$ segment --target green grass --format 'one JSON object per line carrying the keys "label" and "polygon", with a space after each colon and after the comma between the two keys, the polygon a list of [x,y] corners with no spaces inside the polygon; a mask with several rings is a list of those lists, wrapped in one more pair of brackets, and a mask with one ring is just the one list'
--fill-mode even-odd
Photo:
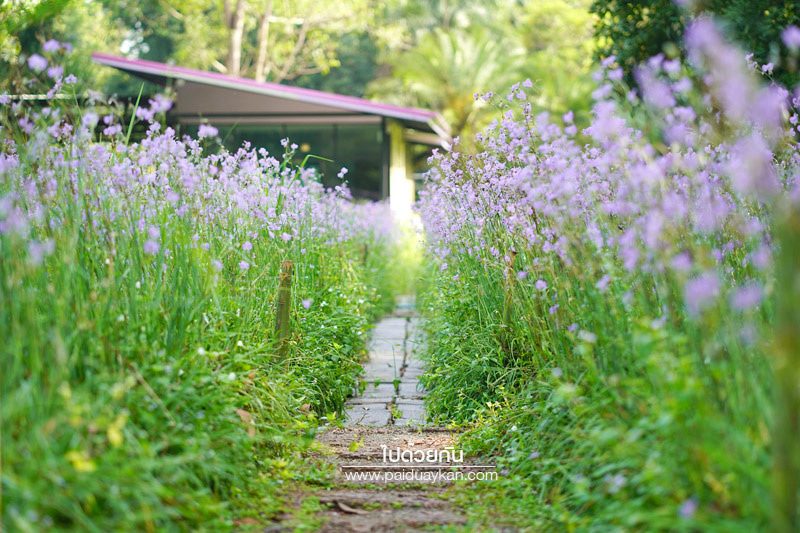
{"label": "green grass", "polygon": [[[742,316],[723,301],[697,321],[685,316],[676,280],[660,275],[629,274],[611,258],[597,257],[569,267],[557,262],[543,264],[525,280],[508,281],[504,269],[468,256],[450,256],[448,270],[428,269],[420,307],[426,316],[428,335],[427,405],[436,422],[459,424],[467,430],[461,442],[467,452],[484,456],[502,471],[500,482],[486,483],[472,489],[475,519],[510,523],[531,530],[682,530],[751,531],[764,529],[770,521],[772,377],[766,344],[742,341],[742,329],[751,324],[760,338],[768,338],[773,306],[769,298],[759,309]],[[614,280],[605,292],[594,286],[594,265],[601,264]],[[538,277],[549,283],[547,291],[537,291],[532,284]],[[697,511],[681,517],[680,508],[697,503]],[[559,308],[550,313],[552,290],[557,292]],[[532,264],[521,250],[517,264]]]}
{"label": "green grass", "polygon": [[[29,261],[26,241],[13,235],[0,235],[0,371],[2,446],[2,524],[9,531],[228,530],[241,515],[265,519],[283,509],[287,485],[317,476],[303,455],[312,441],[320,418],[333,418],[357,383],[369,323],[393,304],[385,270],[391,247],[384,241],[330,243],[323,238],[286,243],[261,233],[247,221],[233,220],[199,227],[169,211],[161,214],[161,249],[156,256],[143,255],[140,235],[126,231],[129,222],[108,216],[84,224],[93,188],[80,174],[77,183],[86,193],[73,200],[64,178],[47,216],[59,219],[59,225],[34,227],[35,237],[53,239],[55,251],[38,266]],[[279,266],[282,260],[293,260],[291,332],[287,357],[277,357],[274,320]],[[249,237],[253,242],[249,270],[240,270],[238,243]],[[36,172],[37,161],[23,159],[24,171]],[[140,207],[133,198],[122,213],[134,214]],[[210,261],[221,258],[224,268],[218,273]],[[372,252],[365,262],[361,251],[368,244]],[[303,299],[314,300],[307,310],[300,304]]]}

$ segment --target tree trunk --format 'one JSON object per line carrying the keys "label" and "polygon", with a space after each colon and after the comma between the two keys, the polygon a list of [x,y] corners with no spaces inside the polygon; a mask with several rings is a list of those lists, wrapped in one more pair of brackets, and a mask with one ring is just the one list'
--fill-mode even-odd
{"label": "tree trunk", "polygon": [[291,73],[300,52],[302,51],[305,44],[309,28],[307,21],[304,21],[300,28],[298,37],[296,41],[291,54],[282,67],[275,80],[275,81],[279,83],[286,79]]}
{"label": "tree trunk", "polygon": [[255,78],[258,81],[266,81],[267,74],[268,50],[268,44],[270,28],[270,21],[272,14],[272,3],[268,0],[264,13],[260,16],[258,31],[258,50],[256,63]]}
{"label": "tree trunk", "polygon": [[228,75],[236,76],[240,75],[241,65],[242,45],[244,29],[246,2],[245,0],[236,0],[235,10],[230,8],[230,0],[225,0],[225,7],[226,23],[230,32],[229,41],[229,47],[226,65]]}

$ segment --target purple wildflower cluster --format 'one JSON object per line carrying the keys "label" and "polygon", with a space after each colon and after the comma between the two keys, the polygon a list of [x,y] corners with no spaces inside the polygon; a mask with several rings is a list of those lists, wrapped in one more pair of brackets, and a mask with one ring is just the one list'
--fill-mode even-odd
{"label": "purple wildflower cluster", "polygon": [[[91,107],[81,110],[58,107],[56,100],[38,108],[28,107],[4,94],[0,102],[0,236],[26,242],[31,263],[37,263],[54,249],[50,236],[70,217],[75,217],[74,205],[83,206],[82,222],[108,244],[113,257],[115,240],[122,236],[135,238],[144,255],[170,257],[170,233],[176,219],[195,229],[191,245],[209,252],[209,264],[219,271],[226,255],[233,255],[241,270],[255,266],[252,257],[257,241],[301,249],[311,244],[334,245],[353,240],[366,241],[389,238],[393,228],[387,205],[353,203],[346,185],[326,190],[309,169],[294,168],[285,156],[276,157],[247,145],[232,153],[223,150],[209,153],[201,140],[218,134],[214,126],[201,125],[198,139],[178,136],[172,128],[163,128],[157,117],[170,109],[172,101],[160,94],[135,111],[135,116],[148,126],[146,137],[137,143],[126,143],[121,117],[93,95]],[[64,89],[64,78],[50,80],[40,75],[53,60],[34,55],[27,59],[31,69],[43,84],[53,82],[47,94],[51,97]],[[66,45],[48,41],[43,50],[63,53]]]}
{"label": "purple wildflower cluster", "polygon": [[[622,86],[622,73],[612,57],[604,61],[598,73],[592,124],[579,132],[570,112],[558,123],[545,113],[535,115],[524,94],[524,83],[512,88],[503,116],[478,137],[482,149],[474,155],[454,151],[434,155],[428,186],[422,194],[419,208],[429,239],[429,247],[444,269],[454,267],[462,256],[476,257],[488,266],[503,268],[516,256],[516,268],[542,292],[548,287],[544,265],[554,262],[590,278],[603,293],[615,278],[638,273],[673,275],[683,285],[688,313],[698,314],[721,295],[730,295],[732,307],[742,310],[758,306],[762,292],[760,281],[769,267],[772,248],[770,236],[771,208],[779,202],[800,202],[800,146],[798,142],[800,97],[773,83],[763,84],[762,70],[725,41],[712,20],[700,18],[689,27],[686,39],[691,65],[657,55],[636,71],[638,91]],[[796,27],[783,33],[787,44],[800,42]]]}

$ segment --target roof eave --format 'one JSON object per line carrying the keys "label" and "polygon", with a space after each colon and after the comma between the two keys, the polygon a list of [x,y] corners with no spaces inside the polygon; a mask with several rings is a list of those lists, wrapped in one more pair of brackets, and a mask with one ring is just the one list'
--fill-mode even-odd
{"label": "roof eave", "polygon": [[301,96],[290,91],[280,91],[272,89],[264,84],[254,85],[245,79],[227,79],[223,76],[217,76],[212,73],[193,72],[189,69],[185,69],[165,64],[161,64],[157,67],[141,61],[135,63],[131,60],[101,53],[92,53],[92,59],[98,63],[137,75],[145,74],[151,77],[158,77],[183,80],[196,83],[212,85],[220,87],[315,104],[336,107],[352,111],[430,125],[431,129],[439,135],[442,130],[440,126],[433,125],[440,117],[435,113],[423,111],[417,112],[405,111],[398,109],[377,109],[371,108],[366,104],[342,101],[333,102],[329,99],[307,94]]}

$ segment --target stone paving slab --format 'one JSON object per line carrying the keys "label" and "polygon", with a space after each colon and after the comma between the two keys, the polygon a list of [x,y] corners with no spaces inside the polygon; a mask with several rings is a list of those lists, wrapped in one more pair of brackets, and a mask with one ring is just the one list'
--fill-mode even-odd
{"label": "stone paving slab", "polygon": [[[405,321],[403,318],[402,322],[389,324],[385,324],[382,322],[373,329],[371,337],[374,339],[397,339],[401,340],[405,339],[408,333],[407,326]],[[399,318],[394,320],[400,320]]]}
{"label": "stone paving slab", "polygon": [[368,349],[371,354],[374,352],[377,353],[395,354],[402,358],[405,353],[405,342],[402,338],[398,340],[386,339],[372,339],[368,344]]}
{"label": "stone paving slab", "polygon": [[385,426],[388,425],[391,419],[391,414],[384,403],[373,403],[375,404],[357,405],[353,405],[347,409],[347,421],[349,425]]}
{"label": "stone paving slab", "polygon": [[418,380],[408,380],[404,374],[404,378],[399,385],[399,390],[397,395],[399,399],[421,399],[424,394],[424,390]]}
{"label": "stone paving slab", "polygon": [[419,319],[411,319],[400,317],[389,316],[384,318],[376,325],[374,329],[377,330],[383,327],[398,327],[402,329],[405,329],[408,323],[412,320],[419,324]]}
{"label": "stone paving slab", "polygon": [[362,395],[358,399],[366,400],[375,399],[384,399],[388,402],[391,401],[395,393],[395,388],[393,383],[389,382],[382,382],[376,387],[373,382],[369,382],[366,387]]}
{"label": "stone paving slab", "polygon": [[395,406],[395,410],[400,412],[401,416],[394,420],[395,425],[420,425],[425,423],[426,414],[424,406],[421,400],[398,400]]}
{"label": "stone paving slab", "polygon": [[392,381],[400,376],[400,369],[401,368],[386,364],[367,363],[364,367],[364,371],[363,379],[369,383],[372,383],[376,381]]}
{"label": "stone paving slab", "polygon": [[398,364],[398,366],[402,363],[404,359],[402,350],[371,350],[368,362],[394,364]]}

